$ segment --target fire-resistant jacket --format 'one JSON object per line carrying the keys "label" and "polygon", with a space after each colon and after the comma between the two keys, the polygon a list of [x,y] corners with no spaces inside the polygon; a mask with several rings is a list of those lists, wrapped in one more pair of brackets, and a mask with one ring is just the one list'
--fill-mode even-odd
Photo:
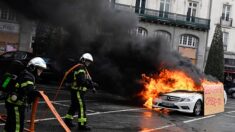
{"label": "fire-resistant jacket", "polygon": [[[34,88],[35,82],[35,78],[33,74],[26,70],[23,70],[18,77],[17,82],[15,85],[13,92],[9,93],[6,99],[6,101],[15,105],[22,106],[20,105],[24,105],[28,102],[32,102],[33,100],[32,101],[35,91],[35,86]],[[12,100],[12,95],[16,95],[17,96],[17,100],[15,101]]]}
{"label": "fire-resistant jacket", "polygon": [[73,74],[72,72],[73,76],[72,80],[73,78],[71,89],[75,90],[86,91],[88,89],[92,88],[92,83],[90,77],[89,79],[89,74],[86,68],[82,63],[81,65],[76,68],[73,72]]}

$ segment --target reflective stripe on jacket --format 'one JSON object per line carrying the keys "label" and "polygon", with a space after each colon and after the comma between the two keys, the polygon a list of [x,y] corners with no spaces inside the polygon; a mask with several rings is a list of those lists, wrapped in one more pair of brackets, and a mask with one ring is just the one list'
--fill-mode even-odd
{"label": "reflective stripe on jacket", "polygon": [[76,90],[85,91],[83,92],[87,91],[87,87],[83,86],[79,86],[79,84],[77,84],[77,75],[82,73],[83,74],[85,75],[85,79],[87,79],[87,73],[85,69],[80,69],[76,71],[74,71],[73,76],[73,80],[71,88],[72,90]]}
{"label": "reflective stripe on jacket", "polygon": [[[26,102],[25,101],[26,97],[22,97],[22,95],[20,95],[16,92],[15,96],[16,95],[17,96],[17,100],[15,101],[12,100],[12,97],[13,93],[12,95],[10,94],[7,99],[6,101],[13,104],[18,105],[18,106],[25,105]],[[22,84],[16,83],[15,87],[17,92],[18,90],[19,92],[20,88],[28,87],[26,86],[30,85],[34,85],[34,82],[30,81],[28,81],[21,83]]]}

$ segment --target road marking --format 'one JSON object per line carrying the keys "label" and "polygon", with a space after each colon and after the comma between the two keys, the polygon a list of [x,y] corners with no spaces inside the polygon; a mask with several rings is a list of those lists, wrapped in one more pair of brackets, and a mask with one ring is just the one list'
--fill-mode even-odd
{"label": "road marking", "polygon": [[[56,103],[69,102],[72,100],[60,100],[58,101],[51,101],[51,102],[56,104]],[[45,103],[45,101],[39,101],[39,104],[41,104]],[[87,100],[85,101],[90,102],[94,101],[96,100]],[[0,102],[0,106],[2,105],[6,105],[5,104],[3,101],[1,104]],[[62,105],[62,104],[61,103],[61,105]],[[66,107],[67,107],[67,106],[66,105]]]}
{"label": "road marking", "polygon": [[87,110],[87,112],[94,113],[96,111],[92,110]]}
{"label": "road marking", "polygon": [[134,109],[130,109],[120,110],[112,111],[100,112],[90,113],[86,115],[97,115],[104,114],[115,113],[129,111],[134,111],[143,109],[147,109],[145,108],[138,108]]}
{"label": "road marking", "polygon": [[225,112],[228,113],[234,113],[235,111],[228,111],[230,112]]}
{"label": "road marking", "polygon": [[183,123],[188,123],[200,120],[210,118],[215,116],[217,115],[209,115],[211,116],[200,117],[202,118],[197,118],[190,120],[183,121]]}
{"label": "road marking", "polygon": [[[145,130],[139,131],[142,132],[149,132],[163,129],[176,126],[175,124],[170,124],[172,125],[167,125],[156,128]],[[183,123],[187,124],[188,123],[196,121],[205,119],[210,118],[215,116],[217,115],[209,115],[211,116],[200,117],[202,118],[197,118],[189,120],[183,121]]]}
{"label": "road marking", "polygon": [[[88,113],[87,116],[97,115],[106,114],[115,113],[129,111],[136,111],[144,109],[147,109],[145,108],[136,108],[134,109],[128,109],[120,110],[110,111],[102,112]],[[56,118],[52,117],[54,118],[46,118],[40,119],[36,119],[35,122],[40,122],[45,121],[56,120]],[[5,123],[1,123],[0,126],[6,125],[5,124]],[[76,115],[72,117],[77,117],[77,115]],[[65,116],[64,116],[60,118],[65,118]],[[30,120],[25,121],[28,122],[30,122]]]}
{"label": "road marking", "polygon": [[[51,103],[53,104],[65,107],[70,107],[70,105],[66,105],[61,103],[53,102]],[[92,110],[91,110],[87,110],[87,112],[96,112]]]}
{"label": "road marking", "polygon": [[[50,101],[53,103],[57,103],[66,102],[70,102],[70,100],[60,100],[58,101]],[[45,101],[39,101],[39,104],[41,104],[45,103]],[[2,105],[5,105],[5,103],[0,103],[0,107]]]}
{"label": "road marking", "polygon": [[55,102],[52,102],[52,104],[56,104],[57,105],[66,107],[70,107],[70,105],[67,105]]}

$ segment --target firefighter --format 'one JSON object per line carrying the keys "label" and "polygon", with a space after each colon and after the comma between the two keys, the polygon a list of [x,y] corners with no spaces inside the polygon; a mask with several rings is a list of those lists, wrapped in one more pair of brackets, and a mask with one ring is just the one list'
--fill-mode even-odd
{"label": "firefighter", "polygon": [[94,93],[95,91],[94,85],[98,85],[92,81],[90,76],[87,70],[87,67],[93,62],[93,58],[91,54],[90,53],[86,53],[82,55],[80,59],[80,64],[72,73],[73,76],[72,80],[72,84],[70,85],[71,97],[71,102],[70,107],[65,117],[65,122],[69,128],[76,126],[72,123],[72,121],[76,111],[77,113],[78,111],[78,121],[77,119],[78,125],[78,130],[83,130],[87,131],[91,130],[91,128],[87,126],[86,107],[85,100],[84,96],[88,89],[92,89]]}
{"label": "firefighter", "polygon": [[39,57],[35,57],[29,61],[25,69],[21,71],[16,80],[16,83],[12,86],[14,86],[14,88],[6,97],[5,101],[5,105],[7,112],[7,117],[4,130],[6,132],[23,132],[24,127],[25,109],[27,105],[33,102],[34,97],[38,95],[38,93],[36,89],[35,88],[35,77],[40,75],[43,71],[43,70],[47,68],[45,61],[41,58]]}

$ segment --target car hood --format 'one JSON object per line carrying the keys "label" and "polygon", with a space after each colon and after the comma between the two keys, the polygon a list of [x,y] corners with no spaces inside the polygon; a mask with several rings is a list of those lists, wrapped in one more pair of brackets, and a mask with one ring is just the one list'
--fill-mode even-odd
{"label": "car hood", "polygon": [[170,92],[172,93],[167,93],[163,95],[172,96],[184,98],[195,96],[202,95],[199,93],[193,92],[195,93],[187,92]]}

